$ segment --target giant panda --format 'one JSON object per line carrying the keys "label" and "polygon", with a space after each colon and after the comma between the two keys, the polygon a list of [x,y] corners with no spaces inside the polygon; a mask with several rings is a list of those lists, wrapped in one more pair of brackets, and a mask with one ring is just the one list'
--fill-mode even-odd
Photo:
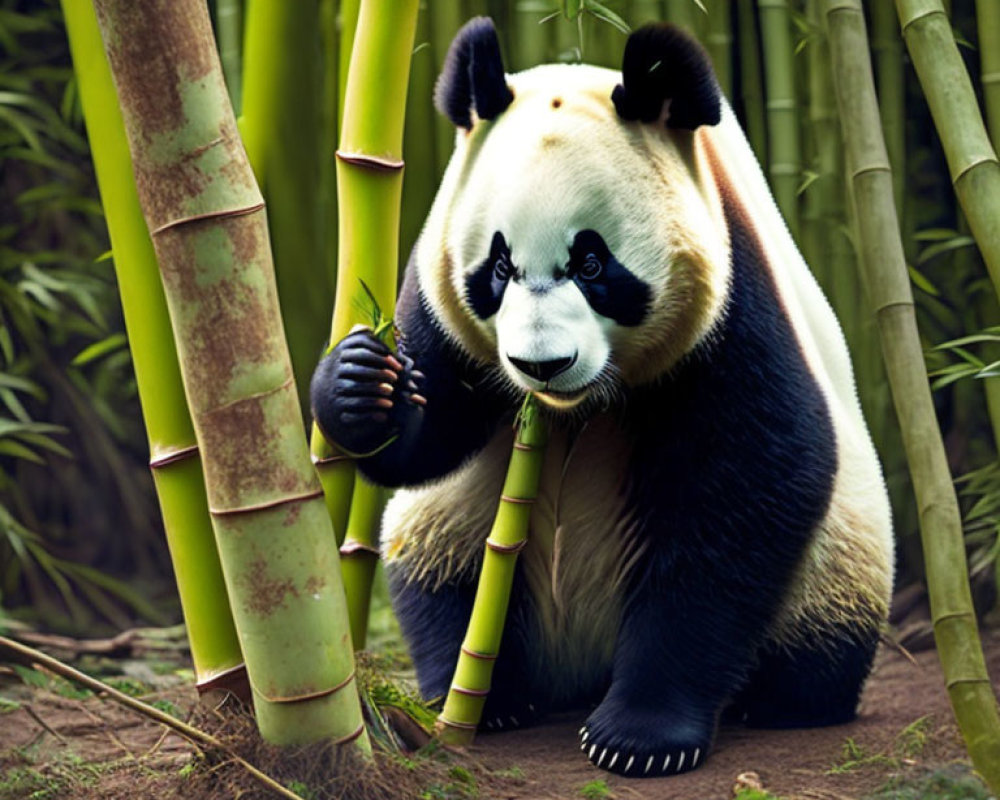
{"label": "giant panda", "polygon": [[456,126],[455,150],[405,274],[397,309],[398,353],[392,353],[368,331],[351,332],[317,367],[310,392],[315,419],[328,438],[356,457],[360,471],[379,484],[398,488],[383,517],[383,551],[394,604],[425,698],[447,693],[468,620],[484,545],[498,502],[513,440],[512,421],[525,392],[533,392],[547,411],[551,433],[484,717],[483,727],[506,730],[534,723],[551,710],[581,709],[580,747],[596,766],[629,776],[658,776],[688,771],[705,763],[721,716],[761,727],[817,726],[853,718],[890,600],[893,544],[885,484],[858,403],[843,334],[785,227],[754,157],[698,43],[664,24],[637,29],[627,40],[621,72],[581,65],[548,65],[505,76],[494,25],[481,17],[468,23],[455,38],[436,89],[436,105]]}

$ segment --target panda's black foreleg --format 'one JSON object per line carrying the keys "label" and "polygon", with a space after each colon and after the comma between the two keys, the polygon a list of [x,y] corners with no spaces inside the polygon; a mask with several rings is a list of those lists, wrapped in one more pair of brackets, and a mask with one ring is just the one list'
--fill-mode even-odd
{"label": "panda's black foreleg", "polygon": [[[426,588],[416,581],[409,580],[404,567],[390,564],[387,570],[393,606],[410,650],[422,696],[428,701],[442,699],[450,688],[461,646],[468,624],[476,586],[472,581],[448,582],[434,589]],[[492,683],[482,715],[481,728],[497,731],[526,727],[538,721],[548,706],[547,692],[530,680],[529,654],[537,651],[535,627],[530,609],[530,598],[517,572],[499,654],[494,666]]]}
{"label": "panda's black foreleg", "polygon": [[763,609],[749,596],[745,603],[721,603],[733,590],[722,571],[712,572],[711,564],[697,559],[669,565],[667,558],[652,556],[648,570],[636,579],[626,605],[616,647],[611,686],[602,702],[587,720],[581,734],[581,745],[592,764],[629,777],[655,777],[686,772],[703,764],[712,745],[721,708],[744,681],[761,630],[759,619]]}

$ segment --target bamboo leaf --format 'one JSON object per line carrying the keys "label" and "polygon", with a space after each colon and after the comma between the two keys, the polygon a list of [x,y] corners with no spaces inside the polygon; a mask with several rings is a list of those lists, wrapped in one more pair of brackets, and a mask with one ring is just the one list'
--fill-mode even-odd
{"label": "bamboo leaf", "polygon": [[585,4],[585,10],[595,17],[611,25],[624,34],[629,34],[631,29],[627,22],[619,15],[601,3],[594,0],[587,0]]}
{"label": "bamboo leaf", "polygon": [[913,283],[924,292],[934,297],[939,297],[940,293],[937,289],[924,274],[911,265],[907,265],[908,272]]}
{"label": "bamboo leaf", "polygon": [[44,459],[26,446],[14,440],[5,439],[7,440],[0,440],[0,454],[6,455],[41,465],[45,464]]}
{"label": "bamboo leaf", "polygon": [[976,243],[971,236],[957,236],[949,240],[938,242],[928,247],[921,252],[917,259],[917,264],[922,265],[940,254],[967,247],[972,246]]}

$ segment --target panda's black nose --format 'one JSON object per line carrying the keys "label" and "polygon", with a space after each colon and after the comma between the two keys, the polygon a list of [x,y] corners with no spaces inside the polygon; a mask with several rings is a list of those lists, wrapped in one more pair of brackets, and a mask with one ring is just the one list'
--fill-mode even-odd
{"label": "panda's black nose", "polygon": [[509,360],[514,367],[526,375],[542,383],[547,383],[553,378],[569,369],[576,362],[576,354],[572,356],[540,361],[530,361],[508,356]]}

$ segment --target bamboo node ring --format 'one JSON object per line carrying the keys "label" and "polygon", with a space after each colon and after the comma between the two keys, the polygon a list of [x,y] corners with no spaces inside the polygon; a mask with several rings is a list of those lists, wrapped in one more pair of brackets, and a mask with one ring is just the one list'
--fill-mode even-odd
{"label": "bamboo node ring", "polygon": [[445,717],[442,712],[437,718],[439,722],[446,726],[464,730],[469,730],[474,731],[478,728],[477,724],[463,723],[450,720]]}
{"label": "bamboo node ring", "polygon": [[401,160],[375,156],[362,153],[354,153],[337,150],[335,154],[338,160],[358,166],[371,168],[381,171],[398,171],[404,169],[404,162]]}
{"label": "bamboo node ring", "polygon": [[534,498],[520,498],[502,494],[500,500],[504,502],[521,505],[529,505],[534,503],[536,499]]}
{"label": "bamboo node ring", "polygon": [[503,554],[517,554],[526,546],[527,540],[523,539],[519,542],[513,544],[507,545],[496,542],[488,538],[485,543],[490,550]]}
{"label": "bamboo node ring", "polygon": [[149,461],[149,467],[155,470],[197,455],[199,451],[198,445],[191,445],[191,446],[167,452],[154,458]]}
{"label": "bamboo node ring", "polygon": [[166,222],[151,230],[150,236],[154,237],[173,228],[182,226],[189,223],[217,219],[223,219],[248,215],[265,209],[265,203],[262,201],[245,207],[215,211],[183,217]]}
{"label": "bamboo node ring", "polygon": [[276,704],[291,704],[314,700],[333,695],[348,686],[355,678],[356,674],[356,670],[352,669],[345,679],[333,687],[324,689],[314,692],[304,694],[285,697],[271,697],[260,691],[252,681],[249,681],[254,694],[259,696],[268,702]]}
{"label": "bamboo node ring", "polygon": [[338,454],[321,457],[314,454],[310,456],[314,466],[322,466],[339,462],[355,460],[351,456],[344,454]]}
{"label": "bamboo node ring", "polygon": [[313,491],[251,505],[225,509],[209,508],[209,513],[214,517],[220,517],[237,515],[272,509],[284,505],[307,501],[323,496],[323,489]]}
{"label": "bamboo node ring", "polygon": [[460,648],[462,653],[472,658],[487,661],[492,661],[496,660],[497,656],[496,654],[487,654],[478,652],[470,649],[463,645]]}
{"label": "bamboo node ring", "polygon": [[380,555],[380,550],[376,547],[352,538],[347,538],[341,546],[339,551],[341,556],[348,557],[361,553],[366,553],[373,554],[377,559]]}
{"label": "bamboo node ring", "polygon": [[334,740],[333,743],[336,746],[347,744],[359,738],[364,731],[364,723],[363,721],[354,732],[342,738]]}
{"label": "bamboo node ring", "polygon": [[514,449],[521,451],[527,452],[531,452],[537,449],[535,446],[517,441],[514,444]]}
{"label": "bamboo node ring", "polygon": [[451,686],[451,690],[459,694],[460,694],[472,697],[485,697],[489,694],[489,690],[477,690],[465,688],[453,683]]}

